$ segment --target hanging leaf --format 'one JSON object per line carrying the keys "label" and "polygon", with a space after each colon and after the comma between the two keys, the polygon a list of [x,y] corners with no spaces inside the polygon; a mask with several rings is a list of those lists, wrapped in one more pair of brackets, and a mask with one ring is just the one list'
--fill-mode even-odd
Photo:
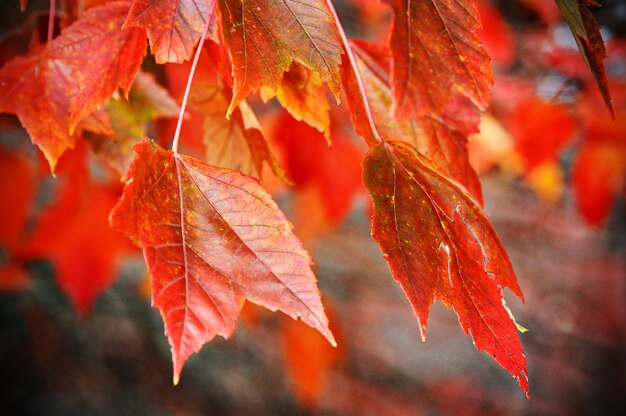
{"label": "hanging leaf", "polygon": [[335,343],[324,313],[309,255],[291,232],[291,225],[255,179],[235,171],[211,166],[192,158],[164,150],[152,142],[145,141],[135,147],[137,156],[129,171],[123,196],[110,215],[112,225],[123,231],[142,249],[152,278],[152,301],[161,311],[172,350],[174,369],[174,383],[178,382],[181,370],[188,357],[217,335],[229,338],[233,333],[238,315],[246,299],[273,310],[279,309],[294,318],[300,316],[305,323],[321,332],[331,343]]}
{"label": "hanging leaf", "polygon": [[97,133],[104,133],[111,130],[107,120],[91,120],[86,117],[102,117],[101,113],[91,113],[120,87],[128,90],[145,54],[145,39],[140,29],[122,30],[121,25],[129,6],[129,2],[112,2],[89,10],[45,48],[38,48],[26,57],[15,57],[0,70],[0,111],[16,114],[30,135],[32,142],[41,149],[54,172],[58,158],[67,150],[74,146],[76,135],[80,134],[81,128],[95,129]]}
{"label": "hanging leaf", "polygon": [[205,161],[212,165],[237,170],[260,179],[264,162],[268,164],[276,176],[288,182],[286,177],[276,157],[271,150],[264,133],[252,109],[246,101],[242,101],[230,118],[226,119],[226,113],[229,104],[230,92],[227,87],[209,82],[202,82],[196,84],[192,90],[189,103],[190,107],[200,113],[203,118],[203,140],[206,147],[206,154]]}
{"label": "hanging leaf", "polygon": [[[323,86],[322,82],[318,75],[295,61],[291,66],[288,72],[284,73],[280,86],[277,89],[275,95],[280,103],[296,120],[305,122],[324,134],[330,145],[330,125],[329,106]],[[261,89],[263,101],[267,102],[275,94],[270,88]]]}
{"label": "hanging leaf", "polygon": [[611,103],[611,99],[603,61],[606,59],[607,55],[603,40],[600,32],[600,28],[588,6],[600,6],[595,0],[555,0],[569,27],[573,35],[582,56],[593,75],[606,105],[614,119],[614,111]]}
{"label": "hanging leaf", "polygon": [[65,151],[73,147],[75,142],[75,136],[69,133],[69,98],[65,93],[70,84],[70,78],[71,68],[62,61],[50,59],[45,52],[25,57],[16,57],[4,66],[0,72],[0,112],[4,112],[16,114],[29,135],[33,143],[40,148],[50,165],[53,173],[59,158]]}
{"label": "hanging leaf", "polygon": [[484,350],[517,379],[522,389],[528,394],[527,365],[521,344],[516,334],[517,327],[503,299],[502,288],[508,287],[521,297],[522,293],[507,255],[489,221],[474,199],[409,146],[400,142],[394,143],[386,142],[370,149],[365,159],[363,177],[374,204],[372,235],[379,245],[394,277],[403,288],[418,318],[424,340],[430,305],[438,299],[448,308],[453,308],[466,335],[470,331],[476,347],[479,351]]}

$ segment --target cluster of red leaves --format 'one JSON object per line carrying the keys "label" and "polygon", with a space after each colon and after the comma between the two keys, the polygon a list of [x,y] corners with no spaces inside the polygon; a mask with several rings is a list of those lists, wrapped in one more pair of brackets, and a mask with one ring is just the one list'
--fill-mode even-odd
{"label": "cluster of red leaves", "polygon": [[[599,28],[588,6],[599,6],[595,2],[559,0],[554,3],[525,0],[525,4],[540,17],[543,27],[524,30],[516,33],[513,40],[501,39],[490,35],[490,27],[499,28],[506,22],[496,10],[485,22],[484,42],[495,57],[498,50],[514,50],[514,44],[520,45],[517,55],[513,54],[513,60],[498,61],[494,98],[490,111],[512,138],[511,147],[515,155],[505,160],[501,156],[497,163],[509,163],[508,168],[519,172],[540,195],[549,200],[559,199],[563,193],[565,177],[569,176],[578,211],[589,224],[598,226],[604,223],[610,215],[616,198],[624,192],[624,179],[626,175],[626,137],[624,123],[626,116],[624,89],[626,78],[619,68],[626,58],[624,41],[617,38],[609,40],[605,48],[600,36]],[[568,45],[557,38],[561,20],[561,11],[574,36],[575,43]],[[567,152],[574,153],[573,161],[565,163],[561,160]],[[537,55],[525,54],[525,49],[543,51]],[[478,151],[496,151],[486,146],[480,150],[480,143]],[[606,72],[603,63],[606,58],[606,66],[615,70]],[[478,169],[485,169],[484,163],[479,163]],[[600,111],[604,104],[610,111]],[[611,88],[611,98],[608,92],[609,84]],[[510,69],[515,62],[516,69]]]}
{"label": "cluster of red leaves", "polygon": [[[114,229],[121,231],[142,249],[151,277],[152,303],[160,309],[172,349],[175,384],[188,357],[217,335],[231,337],[245,300],[302,320],[334,343],[308,254],[293,233],[291,225],[259,181],[266,165],[276,177],[293,185],[304,199],[308,194],[320,199],[321,223],[335,224],[346,216],[360,190],[360,173],[373,202],[372,234],[416,313],[424,339],[431,304],[437,299],[457,313],[463,332],[470,333],[478,350],[484,350],[513,375],[528,395],[526,360],[512,315],[502,297],[505,286],[522,297],[511,263],[482,208],[481,184],[469,161],[467,143],[491,101],[492,69],[481,36],[499,64],[512,64],[510,33],[494,8],[484,1],[462,0],[387,1],[391,22],[379,44],[347,39],[330,0],[295,1],[251,0],[66,1],[63,8],[79,11],[74,21],[70,12],[59,36],[8,61],[0,70],[0,111],[16,115],[59,179],[51,203],[38,213],[34,230],[26,227],[40,176],[29,162],[6,151],[0,203],[12,207],[0,241],[11,258],[2,273],[27,258],[46,257],[54,263],[60,285],[82,312],[88,311],[97,295],[112,283],[115,262],[130,250]],[[519,148],[529,170],[554,156],[572,137],[568,113],[558,105],[529,100],[508,111],[510,130],[518,129]],[[602,62],[606,52],[586,2],[562,0],[556,3],[575,14],[565,15],[606,102],[610,106]],[[143,138],[155,118],[175,116],[179,108],[173,98],[183,94],[185,65],[205,32],[209,32],[189,99],[189,128],[182,131],[181,147],[199,158],[178,153],[176,139],[173,151],[165,150],[175,125],[159,124],[160,143]],[[577,162],[576,185],[583,193],[597,186],[585,166],[605,158],[611,139],[587,143]],[[115,203],[117,185],[89,180],[85,143],[113,171],[123,175],[124,189],[106,224],[107,213]],[[540,155],[532,150],[545,125],[528,124],[514,115],[540,113],[544,123],[561,126]],[[275,97],[280,105],[268,137],[253,109],[257,91],[265,103]],[[170,92],[159,86],[154,76],[140,71],[148,42],[157,64],[163,64]],[[365,157],[345,126],[348,117],[369,148]],[[617,178],[624,160],[617,156],[606,165],[605,178]],[[585,126],[590,137],[613,128],[589,121]],[[331,111],[325,85],[338,103],[343,95],[348,107]],[[622,184],[604,179],[604,201]],[[482,33],[480,13],[501,26]],[[607,207],[580,205],[594,219]],[[317,392],[304,386],[303,401],[314,401]],[[307,349],[292,342],[285,345],[288,351]],[[493,41],[503,32],[505,41]]]}

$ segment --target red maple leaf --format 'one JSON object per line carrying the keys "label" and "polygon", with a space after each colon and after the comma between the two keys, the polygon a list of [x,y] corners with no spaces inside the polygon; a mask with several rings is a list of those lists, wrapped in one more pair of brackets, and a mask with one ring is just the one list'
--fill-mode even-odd
{"label": "red maple leaf", "polygon": [[335,342],[328,326],[308,254],[291,232],[291,225],[255,179],[235,171],[211,166],[192,158],[164,150],[152,142],[145,141],[135,146],[137,155],[128,174],[123,196],[110,215],[112,225],[123,231],[142,249],[152,278],[152,302],[161,310],[172,349],[174,368],[174,383],[178,382],[181,370],[188,357],[217,335],[227,338],[233,333],[238,315],[246,299],[273,310],[279,309],[294,318],[300,316],[304,322],[321,332],[331,343]]}
{"label": "red maple leaf", "polygon": [[438,299],[449,308],[453,308],[459,317],[459,322],[466,334],[470,331],[477,349],[484,350],[517,379],[522,389],[528,394],[527,364],[512,315],[503,300],[502,289],[509,286],[520,298],[522,294],[508,257],[493,228],[475,200],[410,147],[402,143],[383,143],[370,149],[364,162],[364,182],[371,194],[374,207],[372,234],[382,250],[394,277],[402,286],[419,320],[424,339],[431,303]]}

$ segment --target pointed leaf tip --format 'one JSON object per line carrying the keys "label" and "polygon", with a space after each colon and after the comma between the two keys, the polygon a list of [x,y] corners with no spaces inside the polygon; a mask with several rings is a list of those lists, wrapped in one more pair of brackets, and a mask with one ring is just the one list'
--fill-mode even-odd
{"label": "pointed leaf tip", "polygon": [[615,119],[615,114],[610,95],[604,62],[607,56],[606,50],[599,26],[589,7],[591,5],[599,6],[596,2],[591,1],[571,0],[555,0],[568,25],[575,40],[582,57],[592,73],[605,104],[610,113],[613,120]]}

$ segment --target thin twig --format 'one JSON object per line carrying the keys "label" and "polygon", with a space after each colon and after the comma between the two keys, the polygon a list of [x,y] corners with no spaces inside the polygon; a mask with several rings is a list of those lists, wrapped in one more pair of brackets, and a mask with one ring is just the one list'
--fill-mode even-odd
{"label": "thin twig", "polygon": [[376,141],[375,143],[367,143],[371,147],[383,141],[381,136],[376,126],[366,93],[363,81],[357,66],[355,58],[347,37],[338,17],[337,13],[331,0],[325,0],[334,17],[337,28],[341,37],[344,48],[357,81],[364,108],[372,134]]}
{"label": "thin twig", "polygon": [[176,155],[178,152],[178,146],[182,125],[183,120],[188,99],[193,79],[201,51],[207,35],[215,6],[217,0],[212,0],[209,6],[209,14],[206,20],[206,24],[202,35],[197,47],[191,69],[189,75],[183,99],[181,106],[177,125],[172,144],[172,150]]}
{"label": "thin twig", "polygon": [[50,0],[49,18],[48,22],[47,43],[49,43],[53,40],[54,32],[54,25],[56,9],[56,0]]}

